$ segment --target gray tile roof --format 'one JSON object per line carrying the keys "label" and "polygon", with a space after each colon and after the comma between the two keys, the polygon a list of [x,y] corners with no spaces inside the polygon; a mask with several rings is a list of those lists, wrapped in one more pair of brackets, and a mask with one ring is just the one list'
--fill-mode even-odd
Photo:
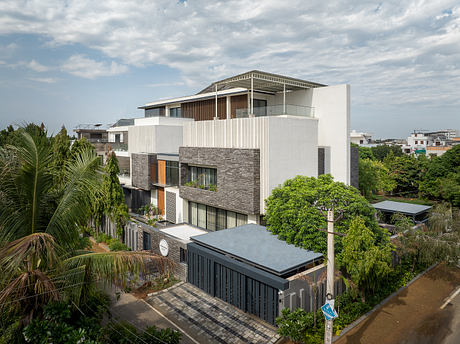
{"label": "gray tile roof", "polygon": [[396,212],[409,215],[417,215],[421,213],[425,212],[431,209],[433,207],[429,206],[421,205],[401,202],[389,201],[388,200],[373,204],[374,208],[381,211],[386,212],[391,212],[396,213]]}
{"label": "gray tile roof", "polygon": [[285,242],[279,239],[264,227],[256,224],[249,224],[241,226],[209,233],[198,236],[191,237],[191,240],[199,244],[233,257],[279,276],[286,274],[321,258],[322,254],[296,247]]}

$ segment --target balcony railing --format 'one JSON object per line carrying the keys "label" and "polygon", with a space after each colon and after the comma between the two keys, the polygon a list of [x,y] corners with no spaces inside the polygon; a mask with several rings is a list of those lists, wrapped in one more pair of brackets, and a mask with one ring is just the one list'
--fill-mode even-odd
{"label": "balcony railing", "polygon": [[[253,108],[254,117],[287,115],[314,118],[314,107],[287,104],[285,105],[281,104],[279,105],[273,105]],[[245,118],[249,117],[249,108],[241,108],[236,110],[236,118]]]}
{"label": "balcony railing", "polygon": [[113,151],[128,151],[128,145],[127,143],[115,142],[108,142],[107,144],[111,146]]}

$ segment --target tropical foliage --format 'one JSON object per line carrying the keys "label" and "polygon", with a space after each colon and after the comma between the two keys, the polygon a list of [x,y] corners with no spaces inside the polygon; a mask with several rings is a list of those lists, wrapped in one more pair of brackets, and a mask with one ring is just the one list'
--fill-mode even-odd
{"label": "tropical foliage", "polygon": [[[269,230],[278,235],[280,239],[298,246],[318,252],[326,253],[326,234],[317,229],[326,228],[326,220],[322,209],[333,207],[337,215],[343,212],[343,218],[335,224],[335,231],[346,233],[353,218],[359,215],[363,218],[365,224],[376,236],[377,241],[381,238],[382,234],[374,215],[374,208],[359,193],[357,189],[339,182],[335,182],[330,175],[323,175],[318,178],[301,176],[287,180],[282,186],[275,188],[266,200],[266,219]],[[340,238],[336,238],[336,252],[341,252],[342,243]]]}
{"label": "tropical foliage", "polygon": [[[13,142],[0,148],[0,228],[0,264],[2,271],[0,278],[0,313],[3,333],[15,333],[35,319],[42,318],[45,305],[55,301],[71,302],[76,305],[84,304],[97,290],[94,282],[99,281],[124,287],[144,272],[145,262],[153,262],[161,272],[171,268],[170,261],[162,257],[146,253],[132,252],[120,252],[94,253],[81,250],[82,244],[80,229],[86,225],[89,219],[92,202],[100,187],[103,176],[99,158],[95,154],[93,150],[83,145],[77,148],[73,147],[69,159],[63,163],[52,163],[56,153],[62,157],[59,150],[55,150],[41,128],[32,127],[32,135],[25,128],[15,131]],[[62,183],[55,183],[58,176]]]}

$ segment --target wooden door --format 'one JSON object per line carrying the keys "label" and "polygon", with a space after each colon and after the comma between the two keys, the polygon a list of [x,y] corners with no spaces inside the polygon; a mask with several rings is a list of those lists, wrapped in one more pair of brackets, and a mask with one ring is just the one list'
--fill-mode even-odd
{"label": "wooden door", "polygon": [[158,189],[158,206],[160,216],[165,214],[165,195],[164,188],[160,187]]}
{"label": "wooden door", "polygon": [[162,160],[158,160],[158,183],[161,184],[165,185],[166,183],[166,161]]}

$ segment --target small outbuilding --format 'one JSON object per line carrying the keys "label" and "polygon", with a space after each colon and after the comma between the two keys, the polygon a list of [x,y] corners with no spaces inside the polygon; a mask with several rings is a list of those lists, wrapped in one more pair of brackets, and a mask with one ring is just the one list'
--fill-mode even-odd
{"label": "small outbuilding", "polygon": [[413,219],[415,224],[421,223],[425,223],[428,219],[428,212],[433,207],[429,206],[402,202],[389,201],[387,200],[373,204],[374,208],[382,213],[381,221],[387,224],[391,224],[391,217],[396,213],[400,213]]}
{"label": "small outbuilding", "polygon": [[249,224],[241,226],[191,237],[191,243],[187,244],[188,266],[187,281],[213,296],[217,297],[247,312],[255,315],[272,324],[279,315],[279,293],[289,288],[289,282],[288,278],[313,266],[324,258],[322,254],[303,249],[287,243],[279,239],[264,227],[256,224]]}

